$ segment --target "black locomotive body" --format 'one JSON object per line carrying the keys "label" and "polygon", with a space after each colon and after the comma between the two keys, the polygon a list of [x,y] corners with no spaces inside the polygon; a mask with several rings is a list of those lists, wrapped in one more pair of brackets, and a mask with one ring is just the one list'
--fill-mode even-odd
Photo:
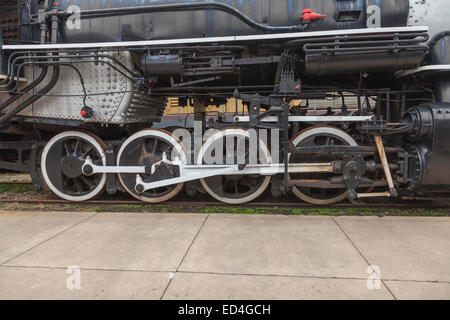
{"label": "black locomotive body", "polygon": [[[112,194],[119,190],[128,192],[137,199],[153,203],[167,201],[183,190],[193,196],[199,188],[219,200],[234,205],[256,200],[270,185],[274,197],[292,191],[299,199],[315,204],[330,204],[349,198],[437,195],[450,192],[450,141],[450,23],[446,17],[446,1],[342,0],[277,0],[189,1],[19,0],[6,2],[0,17],[16,23],[2,26],[0,102],[1,169],[29,172],[37,189],[48,188],[64,199],[80,202],[95,197],[105,189]],[[178,98],[179,106],[193,106],[195,123],[192,129],[182,124],[162,129],[150,128],[162,120],[167,98]],[[220,115],[207,122],[207,106],[220,106],[231,98],[241,101],[245,108],[243,114],[236,112],[228,119]],[[334,101],[334,107],[324,107],[328,101]]]}
{"label": "black locomotive body", "polygon": [[[328,14],[320,24],[311,25],[307,31],[355,29],[370,27],[402,27],[407,25],[409,10],[408,2],[364,0],[317,1],[313,0],[300,1],[290,0],[273,1],[261,0],[226,1],[185,1],[181,0],[171,1],[136,1],[132,0],[112,1],[65,1],[60,1],[59,10],[66,10],[75,5],[84,13],[79,16],[83,19],[90,19],[82,28],[72,28],[62,24],[61,29],[61,42],[66,43],[106,42],[123,41],[155,40],[212,37],[263,34],[267,32],[296,31],[296,25],[300,24],[303,9],[314,8],[315,12]],[[40,40],[40,28],[36,27],[21,30],[22,41]],[[30,10],[21,10],[21,22],[27,24],[29,19],[29,12],[36,15],[40,7],[36,1],[30,1]],[[247,18],[263,25],[256,28],[253,24],[249,24]],[[120,8],[133,8],[128,14]],[[234,8],[220,7],[213,7],[211,5],[224,5]],[[101,16],[97,15],[100,9],[105,13]],[[246,15],[247,19],[241,19],[239,14]],[[97,10],[88,18],[90,10]],[[379,9],[370,9],[375,5]]]}

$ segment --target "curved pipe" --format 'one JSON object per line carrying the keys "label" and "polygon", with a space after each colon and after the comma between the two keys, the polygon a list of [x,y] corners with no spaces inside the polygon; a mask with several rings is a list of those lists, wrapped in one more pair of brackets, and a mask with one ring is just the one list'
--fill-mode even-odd
{"label": "curved pipe", "polygon": [[66,66],[71,68],[78,74],[84,95],[83,100],[83,105],[84,107],[87,106],[86,101],[87,97],[87,93],[83,77],[81,73],[78,68],[77,68],[72,64],[68,63],[64,63],[60,65]]}
{"label": "curved pipe", "polygon": [[[54,56],[54,59],[65,58],[63,59],[72,58],[103,58],[111,60],[117,64],[133,77],[136,78],[137,76],[117,59],[109,55],[101,54],[91,54],[81,55],[64,55]],[[17,61],[24,60],[36,60],[40,59],[49,58],[49,57],[45,55],[43,56],[20,56],[15,58],[8,67],[10,69],[15,69],[15,64],[16,66]],[[108,65],[132,81],[136,81],[126,75],[116,67],[110,63],[106,61],[100,60],[94,60],[93,63],[103,63]],[[8,80],[8,83],[1,85],[0,84],[0,88],[4,88],[10,86],[14,81],[14,75],[9,73],[7,76]],[[10,90],[0,90],[0,92],[13,92],[17,88],[17,84],[14,89]],[[16,76],[18,79],[21,69],[21,64],[16,72]],[[25,64],[31,64],[29,63],[22,63]],[[72,61],[66,61],[69,62],[74,62]]]}
{"label": "curved pipe", "polygon": [[[430,53],[432,48],[442,39],[446,37],[450,36],[450,30],[446,30],[438,33],[429,41],[428,45],[430,49]],[[431,58],[431,54],[429,54],[428,57],[428,61],[431,62],[432,56]]]}
{"label": "curved pipe", "polygon": [[443,38],[449,36],[450,36],[450,30],[446,30],[448,31],[443,31],[438,33],[430,40],[428,44],[430,48],[431,48],[439,41]]}
{"label": "curved pipe", "polygon": [[[133,7],[98,9],[81,10],[80,15],[81,18],[94,18],[112,16],[162,12],[181,11],[212,10],[222,11],[230,14],[236,17],[248,25],[254,28],[269,32],[294,32],[303,31],[310,25],[310,21],[304,21],[301,25],[283,26],[270,26],[259,22],[251,18],[233,6],[223,3],[209,2],[201,3],[197,3],[181,3]],[[60,16],[68,16],[67,11],[60,11],[56,14]]]}
{"label": "curved pipe", "polygon": [[[63,65],[69,63],[75,64],[88,63],[100,63],[105,64],[109,66],[121,74],[128,79],[133,82],[136,82],[136,79],[131,78],[126,75],[120,70],[110,63],[111,62],[101,60],[97,61],[98,60],[75,60],[71,61],[62,61],[64,62],[58,61],[57,62],[51,61],[26,62],[23,63],[18,66],[18,73],[20,73],[21,69],[27,65],[53,65],[51,66],[59,65]],[[11,93],[16,92],[19,83],[16,80],[14,87],[9,90],[6,90],[0,91],[0,93]]]}
{"label": "curved pipe", "polygon": [[59,78],[60,72],[60,67],[58,66],[53,66],[53,71],[52,76],[48,84],[43,88],[35,95],[32,96],[15,107],[7,113],[0,118],[0,124],[4,123],[5,122],[15,115],[23,110],[31,104],[35,102],[48,93],[56,84]]}
{"label": "curved pipe", "polygon": [[23,54],[27,52],[24,51],[19,51],[11,53],[8,59],[8,64],[7,62],[8,68],[7,73],[4,79],[1,80],[0,83],[1,84],[8,82],[11,75],[11,62],[13,57],[19,54]]}
{"label": "curved pipe", "polygon": [[2,110],[9,105],[20,98],[28,92],[34,88],[42,82],[47,74],[48,68],[47,66],[43,66],[42,68],[41,66],[41,72],[39,76],[31,83],[22,89],[22,92],[18,93],[16,93],[11,97],[0,105],[0,111]]}
{"label": "curved pipe", "polygon": [[375,134],[382,136],[386,136],[402,134],[410,134],[414,132],[414,125],[411,123],[407,123],[409,124],[406,124],[401,127],[389,129],[384,130],[380,132],[378,132]]}

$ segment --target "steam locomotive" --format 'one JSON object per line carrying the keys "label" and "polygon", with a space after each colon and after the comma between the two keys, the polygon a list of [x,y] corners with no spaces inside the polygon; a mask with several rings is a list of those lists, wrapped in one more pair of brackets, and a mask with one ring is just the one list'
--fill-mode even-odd
{"label": "steam locomotive", "polygon": [[[167,202],[183,191],[192,196],[200,190],[225,203],[241,204],[255,200],[269,189],[276,198],[291,192],[302,201],[318,205],[375,197],[436,196],[450,192],[450,22],[446,0],[401,1],[389,0],[223,0],[211,1],[19,0],[4,1],[0,8],[1,33],[0,70],[0,169],[30,173],[36,190],[49,189],[61,198],[73,201],[84,201],[94,198],[105,190],[110,194],[125,192],[140,200],[151,203]],[[159,126],[169,97],[178,99],[180,106],[194,106],[195,125]],[[222,105],[233,97],[245,105],[245,113],[236,111],[230,118],[207,116],[206,107]],[[322,108],[323,101],[334,101],[335,107]]]}

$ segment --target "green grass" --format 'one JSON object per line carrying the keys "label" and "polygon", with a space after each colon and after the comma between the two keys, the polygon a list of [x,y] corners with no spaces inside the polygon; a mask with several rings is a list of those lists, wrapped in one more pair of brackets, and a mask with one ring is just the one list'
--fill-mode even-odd
{"label": "green grass", "polygon": [[[186,207],[182,205],[119,205],[112,207],[113,211],[122,210],[128,212],[158,213],[188,213],[211,214],[253,215],[287,215],[310,216],[377,216],[381,217],[386,216],[449,216],[450,212],[448,209],[394,209],[372,208],[294,208],[270,207],[257,207],[247,208],[243,207],[209,206],[196,206]],[[108,208],[104,208],[103,211],[108,211]]]}
{"label": "green grass", "polygon": [[70,210],[73,211],[77,211],[83,208],[79,205],[75,204],[66,204],[65,206],[64,204],[64,209]]}
{"label": "green grass", "polygon": [[[448,216],[450,212],[448,209],[393,209],[371,208],[284,208],[276,207],[268,208],[258,207],[252,208],[230,207],[220,207],[194,207],[184,211],[206,214],[228,214],[251,215],[287,215],[310,216],[377,216],[381,217],[386,216]],[[182,207],[167,207],[164,209],[159,212],[174,213],[179,213]]]}
{"label": "green grass", "polygon": [[281,213],[285,210],[277,207],[269,208],[251,208],[229,207],[197,207],[195,211],[196,212],[207,214],[242,214],[253,215],[257,214],[266,215]]}
{"label": "green grass", "polygon": [[[183,211],[183,207],[181,206],[163,205],[157,205],[155,206],[151,206],[156,212],[167,213],[182,213]],[[155,212],[154,210],[153,212]]]}
{"label": "green grass", "polygon": [[117,205],[118,208],[129,209],[141,209],[145,206],[143,205]]}
{"label": "green grass", "polygon": [[32,191],[34,190],[33,186],[28,184],[0,184],[0,194],[10,193],[14,193],[18,194]]}
{"label": "green grass", "polygon": [[98,206],[94,206],[92,207],[91,208],[90,206],[89,211],[93,211],[98,213],[103,211],[102,207]]}
{"label": "green grass", "polygon": [[[79,212],[83,211],[96,212],[119,212],[142,213],[188,213],[211,214],[250,215],[285,215],[308,216],[376,216],[380,217],[389,216],[437,217],[444,216],[450,216],[450,209],[433,209],[414,208],[414,204],[409,208],[389,208],[391,209],[362,207],[360,208],[319,208],[315,207],[299,208],[285,208],[277,206],[271,207],[250,207],[228,206],[201,206],[199,205],[187,206],[182,203],[172,205],[164,204],[153,205],[144,203],[140,204],[104,205],[103,206],[86,204],[48,204],[36,205],[21,203],[21,199],[26,195],[20,195],[15,205],[14,210],[34,210]],[[33,191],[33,186],[29,184],[0,184],[0,194],[21,194]],[[12,204],[3,203],[0,199],[0,204],[4,207],[10,209]]]}
{"label": "green grass", "polygon": [[65,205],[51,204],[37,205],[20,203],[19,199],[14,206],[14,210],[38,211],[44,209],[48,211],[87,212],[118,212],[141,213],[187,213],[210,214],[249,215],[281,215],[304,216],[371,216],[384,217],[392,216],[425,217],[435,217],[450,216],[450,209],[424,209],[420,208],[402,209],[362,208],[293,208],[271,207],[254,207],[250,208],[240,207],[212,206],[197,206],[171,205],[150,205],[146,204],[140,205],[113,205],[97,206],[82,204],[69,204]]}

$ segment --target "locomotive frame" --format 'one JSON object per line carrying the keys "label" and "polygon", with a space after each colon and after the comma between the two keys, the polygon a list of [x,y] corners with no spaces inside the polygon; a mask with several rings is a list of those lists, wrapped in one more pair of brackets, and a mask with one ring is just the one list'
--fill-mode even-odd
{"label": "locomotive frame", "polygon": [[[64,43],[71,37],[67,27],[72,11],[55,3],[45,1],[27,21],[28,30],[23,33],[39,42],[2,46],[7,68],[1,88],[12,95],[1,102],[0,131],[5,140],[0,143],[5,155],[0,168],[29,172],[37,189],[49,188],[59,196],[72,201],[85,201],[97,195],[105,188],[111,195],[121,189],[141,200],[153,203],[169,200],[184,188],[192,196],[200,187],[217,199],[227,203],[238,204],[254,200],[271,184],[272,195],[279,196],[291,190],[303,201],[321,205],[338,202],[346,198],[354,200],[370,197],[395,197],[401,194],[450,193],[450,171],[445,164],[450,158],[450,148],[447,137],[450,132],[450,55],[444,47],[450,39],[448,30],[432,34],[427,26],[382,26],[336,30],[331,29],[328,21],[320,31],[320,23],[327,17],[306,8],[297,23],[276,26],[260,22],[234,6],[220,2],[181,3],[119,8],[85,9],[75,12],[83,19],[95,19],[163,12],[220,11],[232,16],[255,32],[250,35],[245,34],[129,41]],[[152,129],[139,130],[161,119],[167,97],[177,97],[183,106],[192,100],[201,137],[207,127],[219,130],[197,149],[192,151],[194,141],[184,144],[177,138],[188,135]],[[231,123],[225,121],[205,122],[205,106],[222,104],[229,97],[243,100],[249,110],[247,115],[235,115]],[[241,163],[205,163],[205,152],[217,153],[227,138],[245,141],[232,146],[233,152],[243,151],[247,158]],[[340,111],[327,110],[326,114],[309,114],[307,106],[290,107],[293,100],[342,99]],[[333,17],[338,24],[361,20],[361,16],[345,7]],[[263,149],[263,157],[250,164],[250,149],[255,145]],[[260,130],[277,131],[277,137],[269,143],[260,137]],[[344,100],[348,95],[357,97],[357,107],[349,112]],[[280,142],[280,151],[275,158],[269,156],[268,146]],[[65,109],[51,103],[64,98],[68,105]],[[20,79],[24,76],[32,81],[22,85]],[[71,80],[70,92],[63,92]],[[103,74],[113,74],[102,81]]]}

